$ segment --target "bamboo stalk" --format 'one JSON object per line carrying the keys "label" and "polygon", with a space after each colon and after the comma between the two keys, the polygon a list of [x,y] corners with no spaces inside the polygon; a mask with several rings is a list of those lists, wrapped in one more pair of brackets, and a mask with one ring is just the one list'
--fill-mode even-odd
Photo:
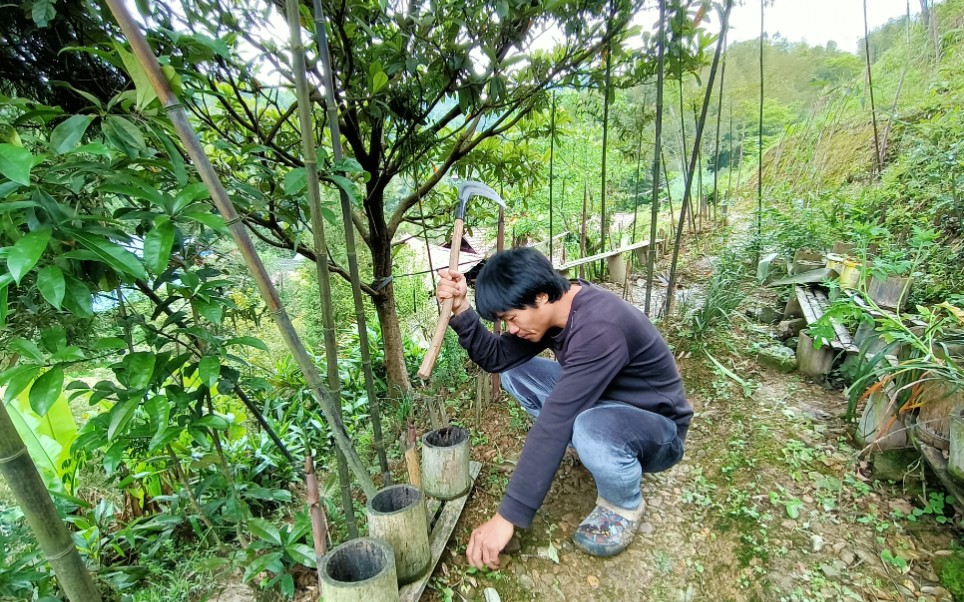
{"label": "bamboo stalk", "polygon": [[309,507],[309,515],[312,527],[313,546],[315,554],[316,568],[320,590],[322,587],[321,559],[327,551],[327,541],[328,531],[324,509],[321,503],[318,484],[312,456],[308,455],[305,459],[305,472],[306,496]]}
{"label": "bamboo stalk", "polygon": [[[311,112],[312,107],[306,74],[305,52],[302,44],[300,18],[297,0],[287,0],[286,5],[292,58],[298,106],[298,115],[301,132],[303,159],[307,176],[307,191],[310,209],[310,219],[316,255],[315,261],[322,315],[328,386],[334,400],[341,400],[341,385],[338,367],[338,353],[335,331],[331,290],[331,279],[328,263],[328,250],[321,208],[320,185],[318,176],[317,153],[313,137],[314,128]],[[343,509],[350,538],[358,537],[358,532],[346,459],[340,450],[336,450],[336,464]],[[341,404],[336,404],[335,410],[342,416]]]}
{"label": "bamboo stalk", "polygon": [[[366,317],[362,296],[353,224],[351,202],[345,190],[339,190],[342,218],[356,321],[359,337],[361,359],[373,430],[373,445],[379,458],[383,487],[393,484],[388,466],[384,439],[382,430],[380,406],[375,389]],[[337,110],[334,94],[334,77],[327,39],[325,14],[320,0],[314,0],[313,6],[314,10],[316,42],[323,69],[324,86],[329,127],[332,140],[333,157],[336,163],[342,160],[342,151]]]}
{"label": "bamboo stalk", "polygon": [[[665,305],[665,315],[671,315],[675,298],[676,270],[686,216],[687,199],[690,193],[697,155],[704,129],[705,121],[723,45],[723,36],[721,32],[714,56],[699,119],[696,125],[695,139],[693,145],[693,151],[690,158],[690,168],[687,175],[677,232],[670,272]],[[732,8],[733,0],[727,0],[721,23],[721,30],[725,32],[728,27],[730,13]]]}
{"label": "bamboo stalk", "polygon": [[376,489],[359,457],[353,448],[329,392],[324,388],[322,380],[282,305],[276,290],[233,204],[199,142],[182,106],[173,92],[143,34],[121,0],[107,0],[107,4],[129,42],[135,55],[147,75],[187,152],[211,194],[212,200],[220,213],[257,285],[268,310],[277,323],[279,330],[329,423],[337,446],[344,452],[351,470],[368,498],[376,494]]}
{"label": "bamboo stalk", "polygon": [[757,210],[757,234],[754,246],[756,253],[755,262],[759,261],[761,250],[762,227],[763,179],[762,167],[763,163],[763,123],[764,101],[764,37],[765,29],[764,25],[765,5],[766,0],[760,0],[760,31],[759,54],[759,75],[760,79],[758,129],[758,171],[757,194],[758,205]]}
{"label": "bamboo stalk", "polygon": [[55,507],[44,483],[9,415],[4,404],[0,403],[0,471],[25,517],[34,535],[56,576],[59,584],[71,602],[100,602],[101,598],[96,586]]}
{"label": "bamboo stalk", "polygon": [[[662,125],[664,72],[665,60],[665,22],[666,0],[659,0],[659,23],[657,83],[657,87],[653,165],[651,214],[649,246],[648,250],[647,281],[645,297],[645,313],[650,316],[656,251],[655,245],[659,207],[659,193]],[[669,184],[667,179],[667,189]]]}

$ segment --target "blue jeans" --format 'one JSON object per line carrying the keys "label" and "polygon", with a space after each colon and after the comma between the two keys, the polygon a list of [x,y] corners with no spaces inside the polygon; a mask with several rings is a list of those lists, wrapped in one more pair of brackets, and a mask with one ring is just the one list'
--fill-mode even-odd
{"label": "blue jeans", "polygon": [[[582,463],[594,477],[599,496],[616,507],[631,510],[638,509],[642,503],[641,480],[643,472],[658,472],[668,469],[679,461],[683,454],[683,443],[678,435],[676,424],[667,417],[617,401],[601,400],[577,416],[571,434],[571,444],[576,450]],[[555,361],[537,357],[501,374],[501,382],[504,389],[514,396],[530,415],[537,417],[546,399],[553,389],[561,374],[561,366]]]}

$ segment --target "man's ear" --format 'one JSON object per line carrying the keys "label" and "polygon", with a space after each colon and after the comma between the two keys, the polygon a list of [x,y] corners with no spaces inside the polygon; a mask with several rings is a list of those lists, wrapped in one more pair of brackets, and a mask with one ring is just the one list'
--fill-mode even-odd
{"label": "man's ear", "polygon": [[544,304],[548,302],[548,294],[546,293],[539,293],[536,298],[536,301],[538,305]]}

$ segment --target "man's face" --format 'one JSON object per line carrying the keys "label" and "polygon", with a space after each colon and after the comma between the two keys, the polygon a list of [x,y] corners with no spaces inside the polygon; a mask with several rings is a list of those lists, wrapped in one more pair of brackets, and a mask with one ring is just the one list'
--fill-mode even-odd
{"label": "man's face", "polygon": [[512,335],[531,341],[540,341],[551,326],[551,313],[546,294],[541,294],[536,299],[536,307],[527,307],[523,309],[512,309],[502,313],[499,317],[506,322],[507,330]]}

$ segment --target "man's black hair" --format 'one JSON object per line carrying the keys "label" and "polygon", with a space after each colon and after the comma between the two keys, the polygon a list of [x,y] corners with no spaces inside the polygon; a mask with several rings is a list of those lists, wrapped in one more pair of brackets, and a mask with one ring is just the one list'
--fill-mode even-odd
{"label": "man's black hair", "polygon": [[549,302],[558,301],[570,289],[570,282],[554,270],[549,260],[540,252],[532,248],[525,247],[506,250],[496,254],[489,259],[479,273],[476,282],[476,307],[479,314],[487,320],[495,320],[502,314],[510,310],[536,306],[536,299],[539,294],[546,293]]}

